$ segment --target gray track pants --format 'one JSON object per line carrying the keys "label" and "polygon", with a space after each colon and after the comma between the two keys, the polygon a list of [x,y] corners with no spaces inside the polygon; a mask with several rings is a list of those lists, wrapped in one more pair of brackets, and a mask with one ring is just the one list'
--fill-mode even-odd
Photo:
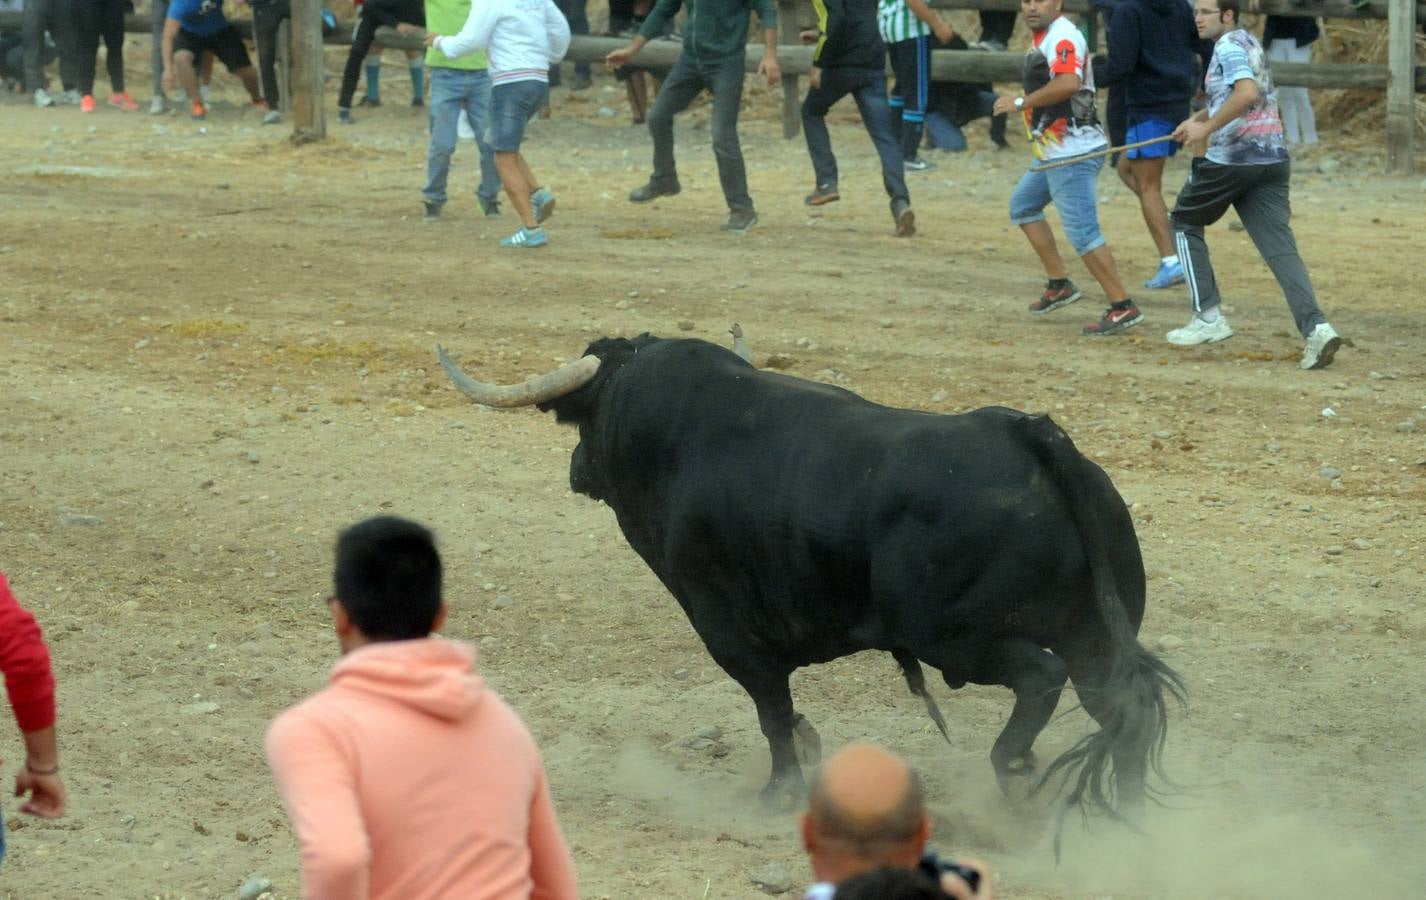
{"label": "gray track pants", "polygon": [[1318,305],[1308,273],[1299,253],[1290,224],[1289,184],[1291,167],[1288,161],[1267,165],[1224,165],[1196,157],[1188,182],[1180,193],[1171,215],[1177,251],[1184,265],[1195,313],[1217,306],[1221,301],[1204,236],[1204,228],[1218,221],[1231,205],[1236,209],[1245,228],[1282,289],[1300,334],[1304,337],[1326,319]]}

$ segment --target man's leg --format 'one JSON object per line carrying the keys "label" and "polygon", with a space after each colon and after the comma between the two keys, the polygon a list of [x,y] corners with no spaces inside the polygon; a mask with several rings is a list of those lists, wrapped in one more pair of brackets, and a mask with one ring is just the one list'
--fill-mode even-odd
{"label": "man's leg", "polygon": [[44,88],[44,77],[42,61],[46,26],[49,16],[49,8],[53,0],[28,0],[22,10],[22,24],[21,35],[23,52],[24,90],[32,94]]}
{"label": "man's leg", "polygon": [[891,102],[894,116],[897,111],[899,97],[899,136],[904,166],[916,167],[919,162],[919,149],[924,128],[924,120],[929,92],[929,41],[925,37],[889,44],[890,59],[896,81]]}
{"label": "man's leg", "polygon": [[1080,162],[1046,172],[1049,191],[1058,212],[1067,237],[1074,249],[1104,291],[1111,304],[1128,302],[1129,296],[1118,275],[1117,267],[1100,230],[1097,217],[1097,176],[1105,161],[1100,158]]}
{"label": "man's leg", "polygon": [[[447,185],[451,160],[457,141],[457,128],[459,113],[467,104],[471,83],[469,72],[446,67],[434,67],[431,72],[431,97],[429,107],[429,139],[426,184],[422,191],[428,216],[435,217],[447,200]],[[481,131],[486,127],[483,114],[478,125],[473,112],[468,114],[478,139]]]}
{"label": "man's leg", "polygon": [[361,72],[361,65],[373,43],[377,24],[369,17],[363,17],[359,22],[344,68],[338,99],[339,116],[345,111],[349,120],[352,100]]}
{"label": "man's leg", "polygon": [[488,71],[472,71],[468,77],[465,104],[468,119],[474,133],[479,156],[480,180],[476,190],[477,199],[483,211],[488,215],[499,213],[498,200],[501,182],[494,158],[494,151],[489,142],[489,135],[491,100],[491,84]]}
{"label": "man's leg", "polygon": [[175,50],[173,60],[174,73],[179,83],[191,98],[199,97],[199,85],[193,51],[186,49]]}
{"label": "man's leg", "polygon": [[1010,221],[1021,228],[1038,256],[1047,277],[1053,282],[1068,281],[1068,274],[1058,250],[1054,236],[1044,216],[1044,208],[1051,202],[1051,197],[1046,172],[1026,172],[1014,188],[1009,203]]}
{"label": "man's leg", "polygon": [[502,151],[496,150],[494,155],[497,169],[505,192],[525,228],[532,229],[537,227],[530,196],[534,186],[527,182],[525,176],[526,168],[522,166],[519,151]]}
{"label": "man's leg", "polygon": [[[568,0],[569,6],[569,23],[572,35],[590,35],[590,30],[587,12],[587,0]],[[591,65],[588,61],[575,64],[575,80],[574,89],[578,90],[588,86],[591,82]]]}
{"label": "man's leg", "polygon": [[1286,161],[1269,166],[1255,167],[1258,171],[1255,179],[1234,203],[1245,229],[1278,282],[1291,311],[1298,331],[1305,339],[1317,325],[1328,321],[1319,307],[1308,272],[1298,250],[1290,223],[1289,179],[1290,163]]}
{"label": "man's leg", "polygon": [[964,152],[967,148],[967,142],[961,129],[944,114],[933,110],[927,113],[925,121],[925,132],[930,144],[933,148],[949,152]]}
{"label": "man's leg", "polygon": [[209,49],[217,55],[229,72],[237,76],[249,94],[251,102],[255,105],[261,104],[260,86],[257,73],[248,54],[244,41],[233,26],[229,25],[225,30],[207,40]]}
{"label": "man's leg", "polygon": [[153,94],[155,101],[149,111],[156,114],[163,112],[163,102],[166,98],[162,83],[163,62],[162,49],[162,36],[169,0],[152,0],[151,11],[152,36],[151,59],[153,74]]}
{"label": "man's leg", "polygon": [[1180,191],[1174,208],[1170,216],[1177,253],[1184,268],[1195,318],[1210,321],[1218,319],[1221,300],[1204,235],[1204,229],[1219,220],[1238,194],[1233,170],[1241,167],[1221,166],[1201,157],[1193,160],[1189,179]]}
{"label": "man's leg", "polygon": [[258,61],[263,96],[271,110],[279,109],[278,83],[276,71],[277,33],[283,17],[275,3],[260,3],[253,6],[253,32]]}
{"label": "man's leg", "polygon": [[681,53],[647,115],[647,122],[653,145],[653,173],[649,182],[661,188],[675,186],[678,182],[674,153],[673,118],[684,110],[706,86],[701,74]]}
{"label": "man's leg", "polygon": [[1143,218],[1160,257],[1168,257],[1176,254],[1168,221],[1168,211],[1162,195],[1162,175],[1166,158],[1130,159],[1126,157],[1120,161],[1118,168],[1120,177],[1137,194]]}
{"label": "man's leg", "polygon": [[827,195],[836,193],[838,178],[837,165],[825,119],[827,112],[847,92],[837,69],[826,69],[821,73],[820,87],[810,87],[801,108],[801,118],[807,147],[814,171],[814,186],[817,192]]}
{"label": "man's leg", "polygon": [[718,167],[720,183],[730,211],[753,209],[753,202],[748,192],[745,165],[741,150],[737,126],[745,74],[742,58],[733,61],[719,64],[709,71],[708,78],[713,93],[712,128],[713,147]]}
{"label": "man's leg", "polygon": [[106,68],[113,93],[121,95],[126,94],[123,47],[125,38],[124,23],[124,0],[103,0],[101,24],[103,41],[106,54]]}
{"label": "man's leg", "polygon": [[[67,19],[72,33],[71,43],[77,65],[78,90],[82,96],[92,97],[97,65],[97,54],[102,32],[102,12],[98,5],[90,0],[60,0],[59,7],[61,17]],[[94,111],[91,104],[87,111]]]}
{"label": "man's leg", "polygon": [[872,71],[863,75],[861,82],[854,87],[853,95],[864,125],[875,147],[881,164],[884,187],[895,211],[898,202],[910,203],[906,185],[901,147],[892,130],[891,112],[888,100],[884,72]]}

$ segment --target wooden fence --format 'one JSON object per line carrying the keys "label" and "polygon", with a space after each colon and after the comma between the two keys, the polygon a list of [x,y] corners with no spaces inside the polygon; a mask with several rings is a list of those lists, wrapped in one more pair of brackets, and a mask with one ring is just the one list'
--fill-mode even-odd
{"label": "wooden fence", "polygon": [[[1426,68],[1416,64],[1414,39],[1417,21],[1426,21],[1426,0],[1261,0],[1263,14],[1349,19],[1387,19],[1389,23],[1389,57],[1387,65],[1273,62],[1274,80],[1280,85],[1324,89],[1386,90],[1386,133],[1388,172],[1411,173],[1414,168],[1414,94],[1426,91]],[[324,39],[320,32],[320,0],[292,0],[291,89],[295,140],[324,137],[322,44],[350,44],[351,36],[344,28]],[[812,49],[797,42],[799,26],[815,21],[806,4],[797,0],[778,0],[780,22],[778,58],[783,72],[783,129],[785,137],[797,136],[800,126],[800,79],[810,71]],[[1014,82],[1020,80],[1023,55],[1015,52],[937,51],[932,54],[933,81]],[[574,36],[567,60],[599,63],[608,52],[627,43],[621,38]],[[653,68],[671,68],[682,48],[675,40],[656,40],[644,46],[637,63]],[[928,0],[932,7],[943,10],[1019,11],[1019,0]],[[380,28],[377,40],[394,49],[419,48],[421,39]],[[1089,0],[1064,0],[1064,10],[1093,22]],[[152,27],[148,16],[128,16],[125,30],[134,33],[149,33]],[[748,46],[745,62],[749,71],[755,71],[762,54],[761,45]],[[0,28],[20,28],[20,13],[0,13]],[[234,23],[246,33],[247,23]]]}

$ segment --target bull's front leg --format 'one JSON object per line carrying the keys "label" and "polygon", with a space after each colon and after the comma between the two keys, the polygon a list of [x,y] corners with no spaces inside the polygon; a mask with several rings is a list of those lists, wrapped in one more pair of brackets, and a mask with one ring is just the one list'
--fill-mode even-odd
{"label": "bull's front leg", "polygon": [[760,800],[765,809],[774,812],[792,811],[801,804],[806,790],[794,735],[795,729],[802,727],[810,731],[810,725],[794,711],[787,673],[757,672],[730,672],[752,698],[756,706],[760,727],[768,742],[771,756],[771,773],[769,782],[760,792]]}

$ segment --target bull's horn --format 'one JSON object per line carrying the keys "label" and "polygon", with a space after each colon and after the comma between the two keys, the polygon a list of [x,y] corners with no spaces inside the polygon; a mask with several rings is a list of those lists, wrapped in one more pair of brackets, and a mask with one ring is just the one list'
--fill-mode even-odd
{"label": "bull's horn", "polygon": [[478,381],[465,374],[449,357],[439,344],[436,349],[441,367],[460,391],[477,403],[489,406],[506,408],[532,405],[552,400],[579,389],[594,377],[600,365],[599,357],[587,355],[572,364],[542,375],[534,376],[521,383],[512,385],[493,385]]}
{"label": "bull's horn", "polygon": [[733,338],[733,343],[732,348],[734,353],[750,364],[752,363],[752,354],[748,343],[739,324],[734,323],[730,331]]}

